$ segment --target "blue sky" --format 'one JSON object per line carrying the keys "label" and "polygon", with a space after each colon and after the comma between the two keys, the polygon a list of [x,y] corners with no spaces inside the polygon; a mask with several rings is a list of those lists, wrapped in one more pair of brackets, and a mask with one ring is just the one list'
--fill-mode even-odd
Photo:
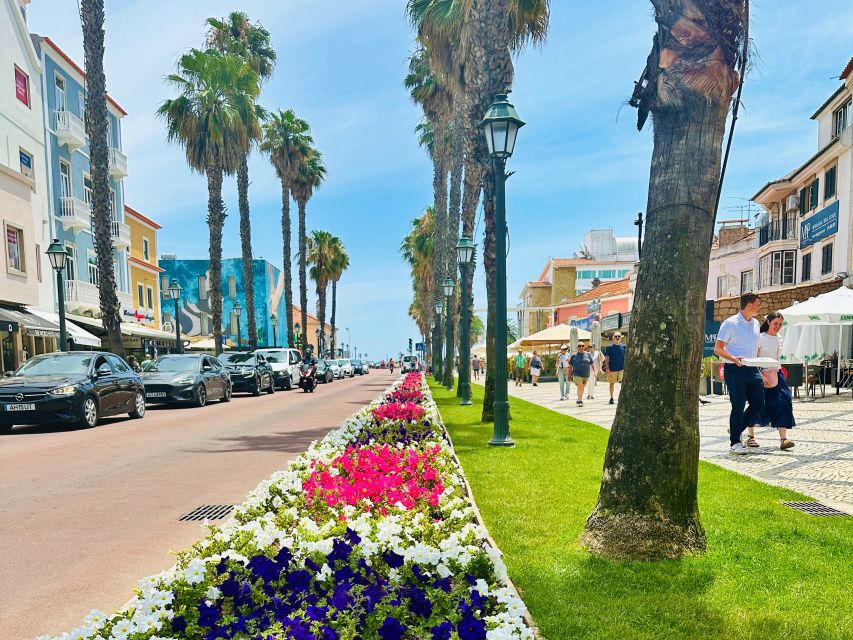
{"label": "blue sky", "polygon": [[[107,3],[105,64],[109,91],[129,113],[122,128],[130,172],[125,184],[127,203],[162,223],[159,251],[196,259],[207,254],[206,179],[187,170],[181,149],[166,142],[162,123],[153,116],[159,103],[172,94],[162,81],[182,52],[203,42],[204,18],[239,8],[270,29],[279,59],[274,78],[264,87],[260,102],[269,109],[292,108],[310,123],[329,170],[327,181],[308,205],[308,228],[326,229],[342,237],[353,265],[339,284],[339,327],[350,327],[353,345],[376,359],[401,350],[418,331],[406,315],[410,299],[409,275],[397,249],[412,220],[431,202],[431,166],[412,132],[421,115],[400,86],[413,36],[405,20],[403,0],[245,2],[129,1]],[[585,3],[554,0],[548,44],[519,55],[512,100],[528,124],[522,131],[510,168],[516,172],[508,185],[509,258],[508,281],[510,306],[526,280],[535,279],[548,256],[569,257],[587,229],[612,227],[618,235],[633,235],[636,212],[645,209],[652,129],[637,133],[635,112],[625,103],[646,59],[654,29],[651,4],[644,1]],[[853,54],[853,7],[848,0],[822,0],[819,13],[807,0],[764,0],[752,4],[755,63],[748,77],[719,218],[740,217],[740,209],[767,180],[781,177],[816,151],[816,125],[808,118],[838,85],[837,75]],[[254,253],[281,266],[280,187],[266,158],[255,153],[250,164]],[[29,10],[30,30],[50,37],[82,65],[82,38],[74,1],[33,0]],[[239,256],[239,237],[234,179],[226,184],[225,256]],[[477,280],[477,307],[486,305],[482,270]]]}

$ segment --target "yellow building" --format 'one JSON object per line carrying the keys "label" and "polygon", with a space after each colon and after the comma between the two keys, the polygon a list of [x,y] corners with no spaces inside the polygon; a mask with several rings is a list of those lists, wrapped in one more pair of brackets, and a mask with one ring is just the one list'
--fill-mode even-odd
{"label": "yellow building", "polygon": [[132,294],[133,310],[123,309],[123,322],[143,324],[142,325],[156,329],[160,329],[161,312],[160,307],[161,297],[159,275],[164,270],[158,266],[157,255],[157,231],[162,227],[149,218],[125,205],[125,221],[129,225],[131,238],[128,261],[130,268],[130,289]]}

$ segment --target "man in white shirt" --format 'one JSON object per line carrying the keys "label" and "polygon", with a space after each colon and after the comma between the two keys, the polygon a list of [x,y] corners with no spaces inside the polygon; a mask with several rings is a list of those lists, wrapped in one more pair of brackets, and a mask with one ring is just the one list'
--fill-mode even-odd
{"label": "man in white shirt", "polygon": [[557,363],[557,373],[560,389],[560,400],[566,400],[569,395],[569,384],[568,380],[569,358],[567,351],[567,345],[561,345]]}
{"label": "man in white shirt", "polygon": [[755,317],[760,307],[760,299],[755,293],[744,293],[740,299],[740,312],[724,321],[719,328],[714,353],[728,362],[724,365],[724,378],[727,386],[732,408],[730,416],[730,453],[738,455],[748,454],[748,449],[741,443],[741,436],[746,427],[753,424],[764,408],[764,392],[763,381],[758,368],[744,365],[743,359],[757,357],[760,335],[760,325]]}

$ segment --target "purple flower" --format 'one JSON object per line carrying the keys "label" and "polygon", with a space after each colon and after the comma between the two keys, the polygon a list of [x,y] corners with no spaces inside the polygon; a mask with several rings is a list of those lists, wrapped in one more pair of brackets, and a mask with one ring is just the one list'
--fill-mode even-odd
{"label": "purple flower", "polygon": [[484,621],[477,619],[469,612],[464,615],[458,624],[457,631],[461,640],[486,640],[486,625]]}
{"label": "purple flower", "polygon": [[186,629],[187,625],[187,621],[183,615],[178,615],[173,618],[171,622],[171,626],[173,631],[177,633],[181,633]]}
{"label": "purple flower", "polygon": [[199,625],[206,627],[211,627],[219,621],[221,617],[220,611],[214,605],[208,605],[206,601],[201,601],[198,606],[199,616]]}
{"label": "purple flower", "polygon": [[287,584],[295,593],[302,593],[308,590],[311,580],[310,574],[303,569],[290,573],[287,578]]}
{"label": "purple flower", "polygon": [[383,560],[387,563],[390,568],[399,568],[403,566],[404,562],[404,557],[395,553],[395,552],[388,550],[382,554]]}
{"label": "purple flower", "polygon": [[352,552],[352,547],[343,540],[341,539],[336,539],[333,543],[333,549],[328,558],[330,562],[341,561],[346,561]]}
{"label": "purple flower", "polygon": [[431,628],[432,640],[450,640],[453,629],[452,623],[448,621],[445,621]]}
{"label": "purple flower", "polygon": [[270,582],[278,579],[281,570],[278,564],[263,554],[253,557],[247,565],[254,575],[266,582]]}
{"label": "purple flower", "polygon": [[378,630],[378,634],[382,640],[401,640],[407,627],[394,617],[388,616]]}

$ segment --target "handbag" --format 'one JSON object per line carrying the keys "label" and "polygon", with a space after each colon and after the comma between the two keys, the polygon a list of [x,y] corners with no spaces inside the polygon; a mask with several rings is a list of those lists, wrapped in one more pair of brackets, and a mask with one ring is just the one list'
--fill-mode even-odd
{"label": "handbag", "polygon": [[761,369],[760,371],[763,381],[765,388],[775,388],[778,384],[778,370],[774,369]]}

